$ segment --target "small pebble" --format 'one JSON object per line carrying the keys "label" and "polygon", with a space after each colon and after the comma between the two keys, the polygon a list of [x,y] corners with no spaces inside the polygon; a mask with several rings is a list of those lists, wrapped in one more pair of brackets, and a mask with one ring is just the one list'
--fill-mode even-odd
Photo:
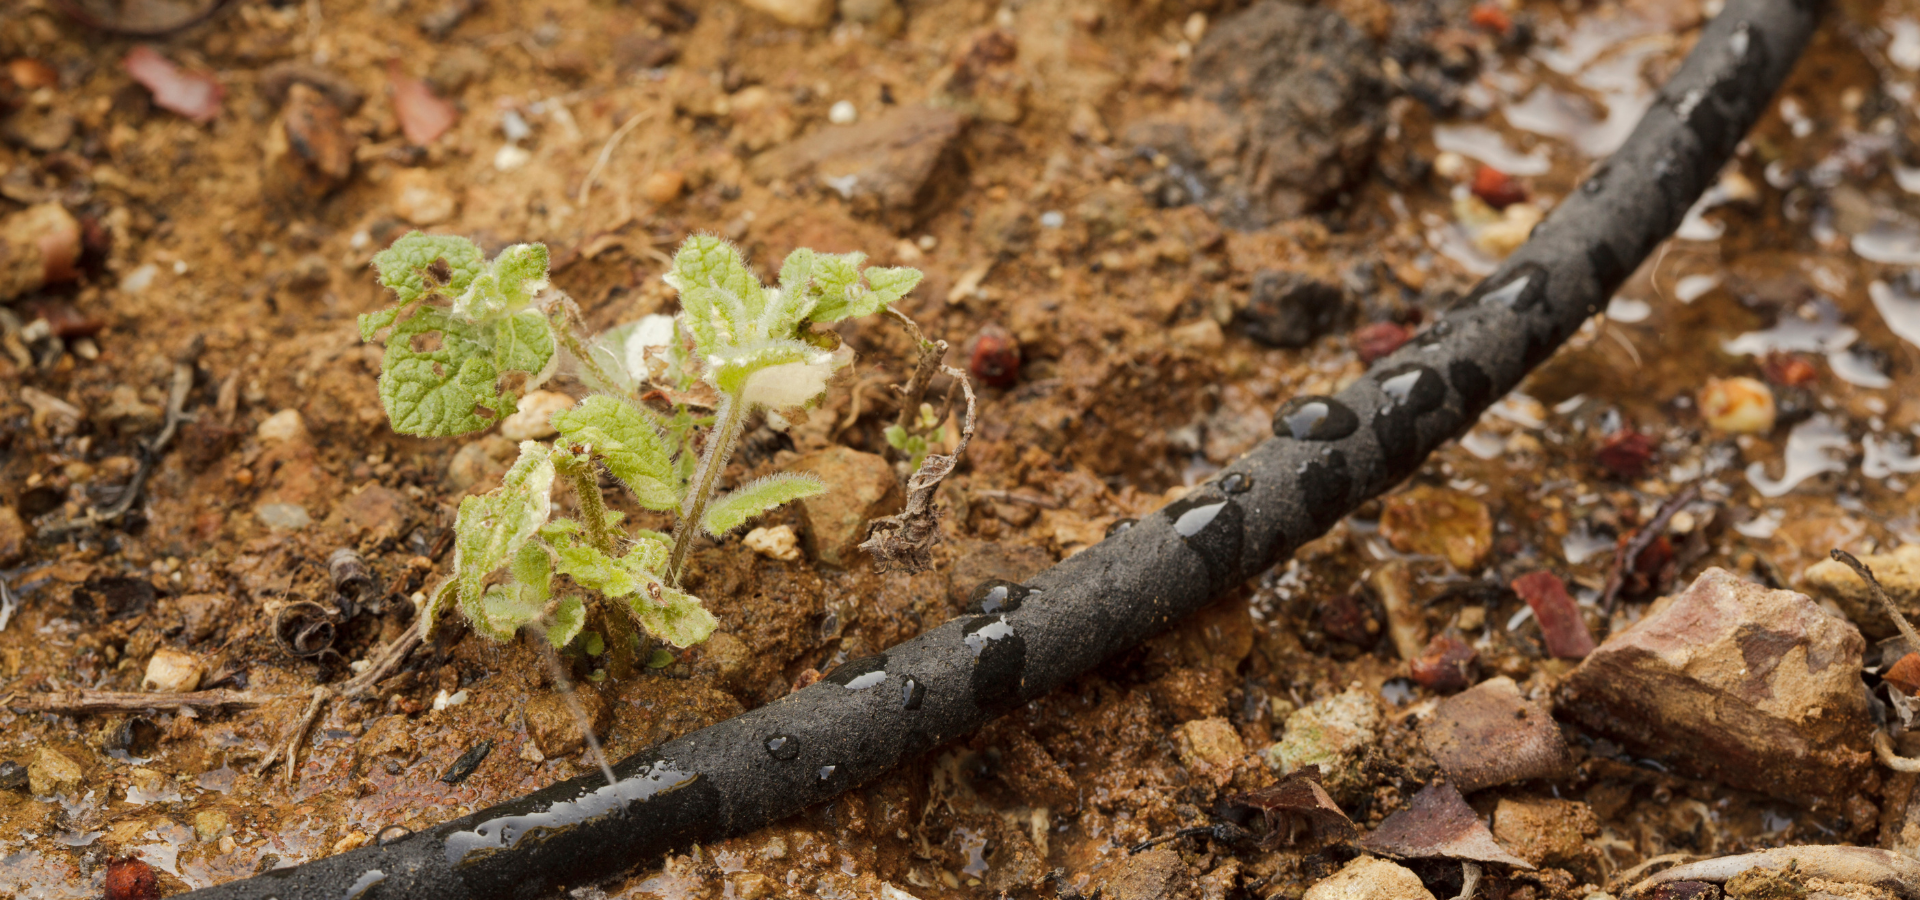
{"label": "small pebble", "polygon": [[842,100],[833,104],[829,112],[829,121],[835,124],[852,124],[858,120],[858,112],[854,104],[846,100]]}
{"label": "small pebble", "polygon": [[656,206],[666,205],[679,198],[685,186],[685,177],[680,171],[670,169],[657,171],[648,176],[642,186],[642,194],[648,201]]}
{"label": "small pebble", "polygon": [[1726,379],[1710,379],[1700,393],[1699,405],[1709,427],[1719,432],[1762,434],[1772,431],[1778,412],[1772,391],[1764,382],[1745,376]]}
{"label": "small pebble", "polygon": [[301,415],[296,409],[283,409],[265,420],[256,428],[256,436],[263,441],[292,441],[304,438],[307,432]]}
{"label": "small pebble", "polygon": [[1056,229],[1064,226],[1064,214],[1056,210],[1045,211],[1040,217],[1039,221],[1042,227],[1050,229]]}
{"label": "small pebble", "polygon": [[172,649],[159,649],[149,660],[142,683],[143,689],[164,692],[188,692],[196,689],[205,673],[205,666],[192,654]]}
{"label": "small pebble", "polygon": [[770,527],[757,527],[748,532],[743,541],[745,547],[763,556],[780,561],[796,561],[800,554],[796,533],[790,526],[782,524]]}

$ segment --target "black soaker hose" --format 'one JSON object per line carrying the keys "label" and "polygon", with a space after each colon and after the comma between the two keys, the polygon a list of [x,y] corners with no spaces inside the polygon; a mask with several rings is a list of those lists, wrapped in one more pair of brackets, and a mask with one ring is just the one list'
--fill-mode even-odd
{"label": "black soaker hose", "polygon": [[1556,209],[1515,254],[1459,307],[1334,398],[1296,398],[1275,414],[1276,434],[1192,494],[960,617],[878,655],[844,664],[820,683],[722,723],[638,753],[615,766],[616,785],[594,772],[404,838],[193,893],[192,897],[296,900],[533,898],[594,881],[692,842],[741,834],[833,797],[1060,686],[1278,562],[1356,507],[1412,474],[1430,452],[1459,433],[1602,307],[1617,286],[1679,222],[1768,104],[1807,40],[1822,5],[1814,0],[1730,0],[1620,150]]}

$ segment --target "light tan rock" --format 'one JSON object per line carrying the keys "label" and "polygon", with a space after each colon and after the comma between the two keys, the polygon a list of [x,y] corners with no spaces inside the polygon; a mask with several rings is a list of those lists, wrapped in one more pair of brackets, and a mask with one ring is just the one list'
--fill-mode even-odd
{"label": "light tan rock", "polygon": [[205,664],[192,654],[168,648],[163,648],[155,652],[148,662],[142,684],[143,690],[169,692],[186,692],[196,690],[206,672]]}
{"label": "light tan rock", "polygon": [[[1872,598],[1866,585],[1851,568],[1836,560],[1827,559],[1808,567],[1801,578],[1801,587],[1813,596],[1833,601],[1867,638],[1877,639],[1893,636],[1897,629],[1882,607]],[[1904,544],[1887,554],[1872,554],[1860,557],[1860,561],[1869,567],[1889,597],[1911,620],[1920,621],[1920,545]]]}
{"label": "light tan rock", "polygon": [[1501,798],[1494,813],[1493,834],[1497,840],[1516,855],[1536,865],[1583,871],[1592,869],[1598,864],[1597,852],[1587,844],[1587,839],[1599,834],[1599,822],[1592,809],[1582,802],[1548,798]]}
{"label": "light tan rock", "polygon": [[787,25],[805,28],[817,28],[830,23],[835,7],[833,0],[740,0],[744,6],[764,13]]}
{"label": "light tan rock", "polygon": [[52,748],[43,746],[37,750],[34,758],[28,767],[29,787],[35,797],[43,797],[76,792],[84,776],[81,766],[69,757]]}
{"label": "light tan rock", "polygon": [[1433,896],[1412,871],[1393,862],[1373,857],[1360,857],[1352,861],[1335,874],[1315,884],[1306,891],[1303,900],[1433,900]]}
{"label": "light tan rock", "polygon": [[301,414],[296,409],[282,409],[263,421],[256,427],[256,435],[260,440],[281,442],[302,441],[307,440],[307,431]]}
{"label": "light tan rock", "polygon": [[431,170],[417,168],[402,169],[390,177],[388,186],[390,193],[390,204],[395,214],[414,225],[425,226],[442,223],[453,217],[458,207],[457,199]]}
{"label": "light tan rock", "polygon": [[1859,679],[1865,642],[1856,628],[1800,593],[1767,589],[1711,567],[1670,603],[1599,646],[1563,684],[1557,698],[1557,708],[1595,733],[1615,739],[1637,754],[1661,760],[1684,773],[1826,809],[1843,807],[1859,788],[1872,762],[1867,697]]}
{"label": "light tan rock", "polygon": [[805,544],[815,560],[835,567],[850,567],[857,559],[857,546],[865,537],[867,522],[876,517],[896,513],[904,504],[904,495],[891,464],[883,457],[838,445],[800,457],[787,467],[790,471],[813,473],[827,484],[828,492],[799,501],[800,512],[805,520]]}
{"label": "light tan rock", "polygon": [[1290,773],[1308,765],[1319,765],[1323,787],[1337,800],[1350,799],[1365,783],[1362,764],[1380,740],[1384,719],[1378,698],[1364,689],[1356,687],[1342,693],[1315,702],[1288,715],[1283,737],[1264,752],[1269,762],[1280,774]]}
{"label": "light tan rock", "polygon": [[846,200],[854,212],[876,218],[900,232],[933,214],[964,187],[958,140],[966,120],[953,110],[923,106],[904,106],[855,124],[822,129],[755,158],[751,167],[758,177],[816,184]]}
{"label": "light tan rock", "polygon": [[768,558],[784,561],[793,561],[798,559],[800,554],[797,535],[790,526],[782,524],[771,527],[757,527],[748,532],[743,540],[743,545],[748,549]]}
{"label": "light tan rock", "polygon": [[1182,764],[1193,774],[1213,781],[1216,787],[1225,786],[1232,778],[1235,770],[1247,754],[1247,749],[1239,734],[1225,718],[1212,717],[1184,722],[1174,730],[1177,752]]}

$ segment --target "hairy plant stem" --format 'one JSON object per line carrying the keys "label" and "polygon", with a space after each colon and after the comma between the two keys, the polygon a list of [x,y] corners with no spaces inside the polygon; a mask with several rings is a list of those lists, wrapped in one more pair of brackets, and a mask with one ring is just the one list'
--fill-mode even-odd
{"label": "hairy plant stem", "polygon": [[[618,544],[607,526],[607,509],[598,482],[596,469],[590,460],[556,453],[556,470],[569,481],[579,502],[583,522],[588,539],[595,548],[610,557],[618,556]],[[601,616],[607,639],[609,674],[617,679],[631,675],[637,668],[633,622],[617,603],[602,602],[593,604]]]}
{"label": "hairy plant stem", "polygon": [[679,586],[684,568],[684,562],[692,541],[700,529],[700,523],[727,462],[744,426],[748,403],[723,392],[715,416],[716,424],[708,436],[704,452],[697,467],[674,532],[674,542],[667,568],[668,576],[675,587]]}
{"label": "hairy plant stem", "polygon": [[564,311],[553,314],[552,330],[562,344],[575,359],[594,384],[590,387],[612,391],[618,384],[593,357],[576,329],[582,323],[576,310],[572,308],[571,300],[562,305]]}

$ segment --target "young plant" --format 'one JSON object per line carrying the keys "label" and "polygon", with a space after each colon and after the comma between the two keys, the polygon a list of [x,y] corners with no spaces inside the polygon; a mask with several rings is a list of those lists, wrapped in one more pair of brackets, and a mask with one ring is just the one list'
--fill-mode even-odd
{"label": "young plant", "polygon": [[[804,407],[823,394],[830,376],[852,358],[832,332],[815,332],[811,326],[882,311],[914,288],[922,274],[908,268],[863,268],[863,254],[832,255],[797,249],[784,261],[777,289],[763,286],[733,246],[713,236],[692,236],[680,249],[666,280],[680,292],[683,310],[670,332],[626,325],[591,345],[573,330],[579,318],[565,298],[547,290],[547,250],[539,244],[511,245],[490,261],[465,238],[413,233],[373,258],[382,284],[395,291],[397,305],[359,319],[364,340],[388,328],[379,395],[396,431],[425,436],[453,436],[486,428],[516,409],[517,393],[536,387],[555,371],[563,347],[595,393],[551,419],[560,436],[552,445],[527,440],[496,491],[462,499],[457,517],[453,576],[436,591],[422,612],[427,631],[451,603],[484,635],[506,641],[525,625],[538,624],[557,648],[578,637],[588,617],[581,593],[555,590],[555,575],[625,609],[649,634],[682,648],[704,641],[718,623],[697,598],[678,588],[688,550],[699,530],[716,537],[783,503],[823,492],[826,485],[811,475],[777,474],[743,485],[716,500],[719,479],[752,410]],[[621,481],[641,508],[679,514],[674,534],[624,527],[622,514],[608,509],[598,486],[601,467]],[[717,398],[702,452],[692,447],[698,421],[685,401],[664,414],[635,400],[636,389],[650,381],[670,397],[689,398],[701,383]],[[572,487],[581,510],[578,519],[554,515],[552,496],[556,480]],[[646,353],[625,353],[629,347],[657,347],[664,336],[669,364],[648,370]],[[608,629],[619,643],[627,630],[620,615],[605,614]]]}

